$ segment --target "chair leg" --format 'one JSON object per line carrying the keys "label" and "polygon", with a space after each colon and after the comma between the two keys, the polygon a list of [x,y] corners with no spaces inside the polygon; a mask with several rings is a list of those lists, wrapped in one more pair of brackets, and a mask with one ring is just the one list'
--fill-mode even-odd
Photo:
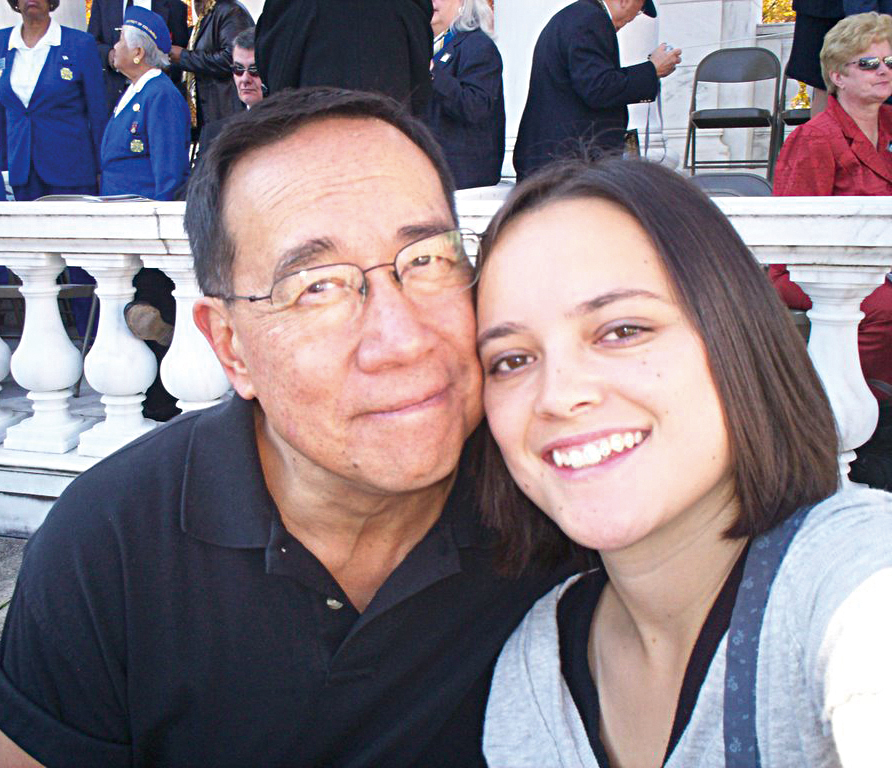
{"label": "chair leg", "polygon": [[89,346],[91,339],[91,333],[98,306],[98,297],[94,290],[91,301],[87,324],[84,337],[82,341],[81,357],[82,373],[74,387],[73,393],[73,397],[78,398],[80,392],[81,384],[84,378],[83,365]]}
{"label": "chair leg", "polygon": [[696,174],[696,126],[691,126],[691,146],[690,167],[692,176]]}

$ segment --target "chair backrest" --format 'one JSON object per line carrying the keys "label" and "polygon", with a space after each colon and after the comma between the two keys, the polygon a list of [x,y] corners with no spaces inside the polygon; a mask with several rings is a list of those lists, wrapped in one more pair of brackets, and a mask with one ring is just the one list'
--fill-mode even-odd
{"label": "chair backrest", "polygon": [[697,68],[694,82],[706,82],[725,83],[748,82],[778,78],[780,74],[780,64],[778,58],[771,52],[763,48],[751,47],[722,49],[712,52],[703,58]]}
{"label": "chair backrest", "polygon": [[748,173],[710,173],[706,174],[696,174],[690,177],[692,182],[710,196],[740,196],[745,197],[768,196],[772,195],[772,187],[770,182],[765,178],[756,174]]}

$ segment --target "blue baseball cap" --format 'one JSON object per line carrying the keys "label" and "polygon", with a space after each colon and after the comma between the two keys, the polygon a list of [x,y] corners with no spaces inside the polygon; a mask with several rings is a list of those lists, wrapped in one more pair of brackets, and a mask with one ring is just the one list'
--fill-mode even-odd
{"label": "blue baseball cap", "polygon": [[131,26],[147,34],[162,53],[169,54],[171,47],[171,39],[169,31],[163,18],[153,11],[134,5],[126,10],[124,17],[123,26]]}

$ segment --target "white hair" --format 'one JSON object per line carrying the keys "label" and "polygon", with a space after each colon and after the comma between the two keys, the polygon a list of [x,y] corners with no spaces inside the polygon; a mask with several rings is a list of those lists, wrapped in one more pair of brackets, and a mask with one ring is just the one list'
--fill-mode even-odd
{"label": "white hair", "polygon": [[494,38],[494,16],[493,11],[489,4],[488,0],[464,0],[451,26],[456,31],[469,31],[479,28],[491,38]]}
{"label": "white hair", "polygon": [[170,66],[169,58],[167,54],[162,53],[150,36],[144,31],[130,25],[125,25],[122,29],[122,34],[128,47],[132,49],[138,47],[143,48],[145,55],[145,62],[150,67],[154,67],[165,69]]}

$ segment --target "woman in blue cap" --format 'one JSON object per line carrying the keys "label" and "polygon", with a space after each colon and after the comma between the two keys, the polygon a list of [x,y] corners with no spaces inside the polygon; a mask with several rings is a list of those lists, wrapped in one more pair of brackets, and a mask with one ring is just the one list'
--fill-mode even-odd
{"label": "woman in blue cap", "polygon": [[[157,200],[171,200],[188,175],[191,120],[187,102],[161,68],[168,68],[171,40],[168,28],[160,15],[138,6],[132,6],[125,13],[120,39],[115,46],[115,66],[130,82],[114,110],[103,137],[101,195],[133,194]],[[133,334],[149,343],[159,363],[171,341],[175,314],[172,281],[158,269],[141,269],[134,279],[136,290],[135,300],[125,308],[125,319]],[[148,417],[164,420],[176,414],[175,401],[162,387],[158,377],[145,396],[144,411]]]}
{"label": "woman in blue cap", "polygon": [[100,145],[107,114],[104,106],[104,84],[95,41],[84,32],[59,25],[49,14],[59,6],[59,0],[8,0],[10,6],[22,15],[21,25],[0,30],[0,168],[9,170],[9,181],[17,201],[27,201],[51,194],[95,194],[99,169]]}
{"label": "woman in blue cap", "polygon": [[189,166],[188,161],[190,118],[188,107],[183,97],[161,69],[169,66],[168,54],[171,46],[171,38],[165,22],[158,14],[137,6],[133,6],[126,11],[119,41],[115,46],[115,67],[131,82],[115,108],[103,135],[101,152],[102,164],[101,195],[132,194],[158,200],[172,200],[175,191],[186,179]]}

